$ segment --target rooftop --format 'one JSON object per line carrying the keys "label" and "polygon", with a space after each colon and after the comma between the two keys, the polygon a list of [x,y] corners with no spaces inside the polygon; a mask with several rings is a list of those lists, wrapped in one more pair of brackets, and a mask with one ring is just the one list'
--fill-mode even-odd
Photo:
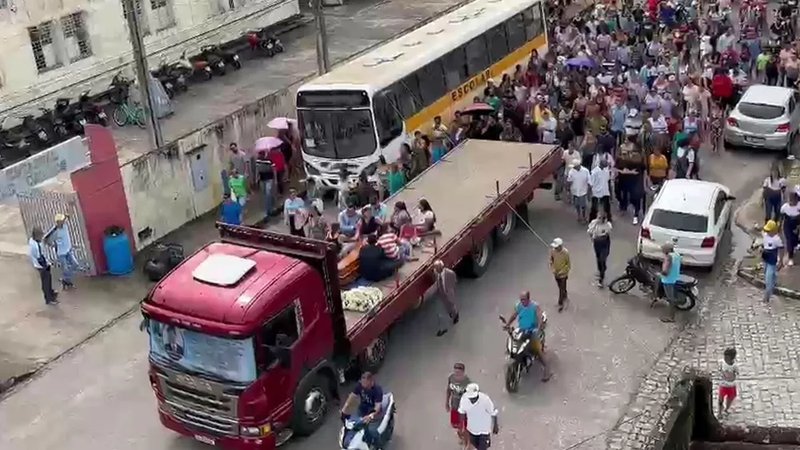
{"label": "rooftop", "polygon": [[789,88],[776,86],[761,85],[757,84],[749,87],[742,97],[741,102],[770,105],[781,106],[785,105],[790,97],[794,94],[794,90]]}
{"label": "rooftop", "polygon": [[720,184],[712,182],[698,180],[680,179],[673,179],[667,181],[663,186],[653,204],[659,209],[670,211],[682,212],[690,214],[706,215],[710,204],[714,201],[714,194],[719,189],[727,190]]}

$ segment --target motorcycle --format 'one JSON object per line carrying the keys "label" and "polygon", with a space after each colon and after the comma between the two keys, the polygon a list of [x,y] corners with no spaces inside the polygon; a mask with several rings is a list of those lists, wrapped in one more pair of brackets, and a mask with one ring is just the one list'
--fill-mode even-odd
{"label": "motorcycle", "polygon": [[[506,342],[506,353],[508,356],[508,361],[506,362],[504,378],[507,391],[511,393],[517,392],[523,369],[527,374],[536,358],[530,351],[530,346],[533,336],[529,333],[523,331],[516,327],[512,327],[502,315],[499,318],[508,335]],[[546,313],[542,311],[542,322],[538,331],[543,353],[545,348],[547,317]]]}
{"label": "motorcycle", "polygon": [[16,134],[5,128],[6,117],[0,124],[0,169],[7,167],[9,165],[25,159],[32,156],[32,147],[26,137],[19,134]]}
{"label": "motorcycle", "polygon": [[247,32],[247,40],[252,53],[260,49],[269,57],[272,57],[284,51],[284,47],[279,39],[263,30],[258,30],[254,31]]}
{"label": "motorcycle", "polygon": [[187,77],[193,76],[198,77],[206,81],[212,79],[213,75],[212,69],[207,61],[201,60],[190,60],[186,55],[186,51],[183,51],[179,60],[175,65],[180,71],[183,74]]}
{"label": "motorcycle", "polygon": [[36,120],[33,115],[25,115],[22,120],[22,128],[26,131],[28,136],[39,146],[45,148],[50,146],[52,141],[51,135],[45,128],[40,121]]}
{"label": "motorcycle", "polygon": [[218,45],[210,45],[201,47],[201,56],[209,57],[210,55],[214,55],[217,57],[222,59],[226,64],[232,66],[236,70],[240,70],[242,66],[239,55],[235,52],[231,50],[226,50]]}
{"label": "motorcycle", "polygon": [[[657,300],[664,300],[665,294],[654,270],[650,269],[647,264],[641,256],[637,255],[628,261],[624,274],[611,281],[608,286],[610,291],[615,294],[627,293],[637,285],[644,291],[652,295],[654,288],[657,284],[658,289],[654,296],[653,306]],[[681,274],[675,286],[676,304],[674,305],[678,310],[687,311],[695,307],[699,293],[697,278]]]}
{"label": "motorcycle", "polygon": [[57,98],[53,111],[43,108],[39,108],[43,111],[42,119],[49,122],[50,127],[58,140],[65,140],[72,135],[77,133],[81,127],[77,122],[77,114],[74,105],[70,104],[70,99],[66,98]]}
{"label": "motorcycle", "polygon": [[104,109],[98,104],[89,98],[90,91],[88,90],[81,93],[77,102],[79,114],[79,123],[81,126],[81,133],[83,127],[88,123],[100,125],[104,127],[108,125],[108,117]]}
{"label": "motorcycle", "polygon": [[384,449],[392,437],[396,412],[396,408],[393,395],[392,393],[386,393],[383,398],[381,410],[383,413],[378,424],[377,431],[378,434],[376,442],[368,442],[366,435],[368,424],[358,417],[343,415],[342,418],[343,425],[339,434],[339,442],[341,450],[380,450]]}
{"label": "motorcycle", "polygon": [[194,64],[206,63],[208,68],[209,66],[215,75],[224,76],[226,73],[226,65],[223,58],[213,53],[202,53],[189,58]]}
{"label": "motorcycle", "polygon": [[110,101],[115,104],[120,104],[124,103],[128,100],[130,88],[132,82],[126,78],[121,73],[117,73],[113,78],[110,85]]}

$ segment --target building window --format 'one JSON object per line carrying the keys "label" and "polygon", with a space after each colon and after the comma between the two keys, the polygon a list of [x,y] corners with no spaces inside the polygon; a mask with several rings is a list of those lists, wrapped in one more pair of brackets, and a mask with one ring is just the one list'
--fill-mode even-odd
{"label": "building window", "polygon": [[8,2],[8,0],[0,0],[0,9],[7,9],[9,5]]}
{"label": "building window", "polygon": [[59,60],[53,38],[53,22],[46,22],[34,27],[28,28],[29,37],[31,42],[31,47],[37,68],[40,73],[56,68],[60,66]]}
{"label": "building window", "polygon": [[[149,25],[144,14],[142,0],[133,0],[135,7],[136,13],[139,20],[139,24],[142,35],[145,36],[149,35],[150,33]],[[122,3],[123,11],[123,16],[126,21],[126,26],[129,12],[127,6],[127,2],[123,1]]]}
{"label": "building window", "polygon": [[73,62],[87,58],[92,55],[88,33],[85,26],[84,13],[78,12],[61,18],[61,26],[63,33],[65,48],[65,54],[66,58],[69,62]]}
{"label": "building window", "polygon": [[170,0],[150,0],[150,3],[152,15],[152,21],[154,28],[158,31],[173,27],[175,24],[175,20],[172,7]]}

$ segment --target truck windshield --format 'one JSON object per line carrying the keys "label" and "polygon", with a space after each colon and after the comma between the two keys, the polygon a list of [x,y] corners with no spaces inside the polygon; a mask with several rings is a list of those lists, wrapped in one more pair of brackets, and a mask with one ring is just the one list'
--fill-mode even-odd
{"label": "truck windshield", "polygon": [[303,137],[303,150],[309,155],[334,159],[346,159],[364,157],[373,154],[377,149],[377,143],[370,109],[359,109],[336,110],[310,109],[297,110]]}
{"label": "truck windshield", "polygon": [[148,327],[150,346],[150,358],[155,364],[184,370],[224,381],[245,384],[254,381],[257,377],[253,338],[233,339],[217,337],[159,322],[151,319]]}

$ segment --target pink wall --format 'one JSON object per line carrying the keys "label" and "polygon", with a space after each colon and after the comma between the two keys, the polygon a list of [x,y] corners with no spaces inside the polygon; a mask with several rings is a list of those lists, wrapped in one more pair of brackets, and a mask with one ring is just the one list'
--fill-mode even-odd
{"label": "pink wall", "polygon": [[113,225],[124,228],[131,243],[131,252],[135,251],[129,210],[124,190],[115,142],[110,131],[102,126],[89,124],[85,127],[91,164],[72,173],[71,178],[74,189],[78,196],[86,225],[87,233],[98,274],[103,274],[107,271],[106,260],[103,250],[104,230]]}

